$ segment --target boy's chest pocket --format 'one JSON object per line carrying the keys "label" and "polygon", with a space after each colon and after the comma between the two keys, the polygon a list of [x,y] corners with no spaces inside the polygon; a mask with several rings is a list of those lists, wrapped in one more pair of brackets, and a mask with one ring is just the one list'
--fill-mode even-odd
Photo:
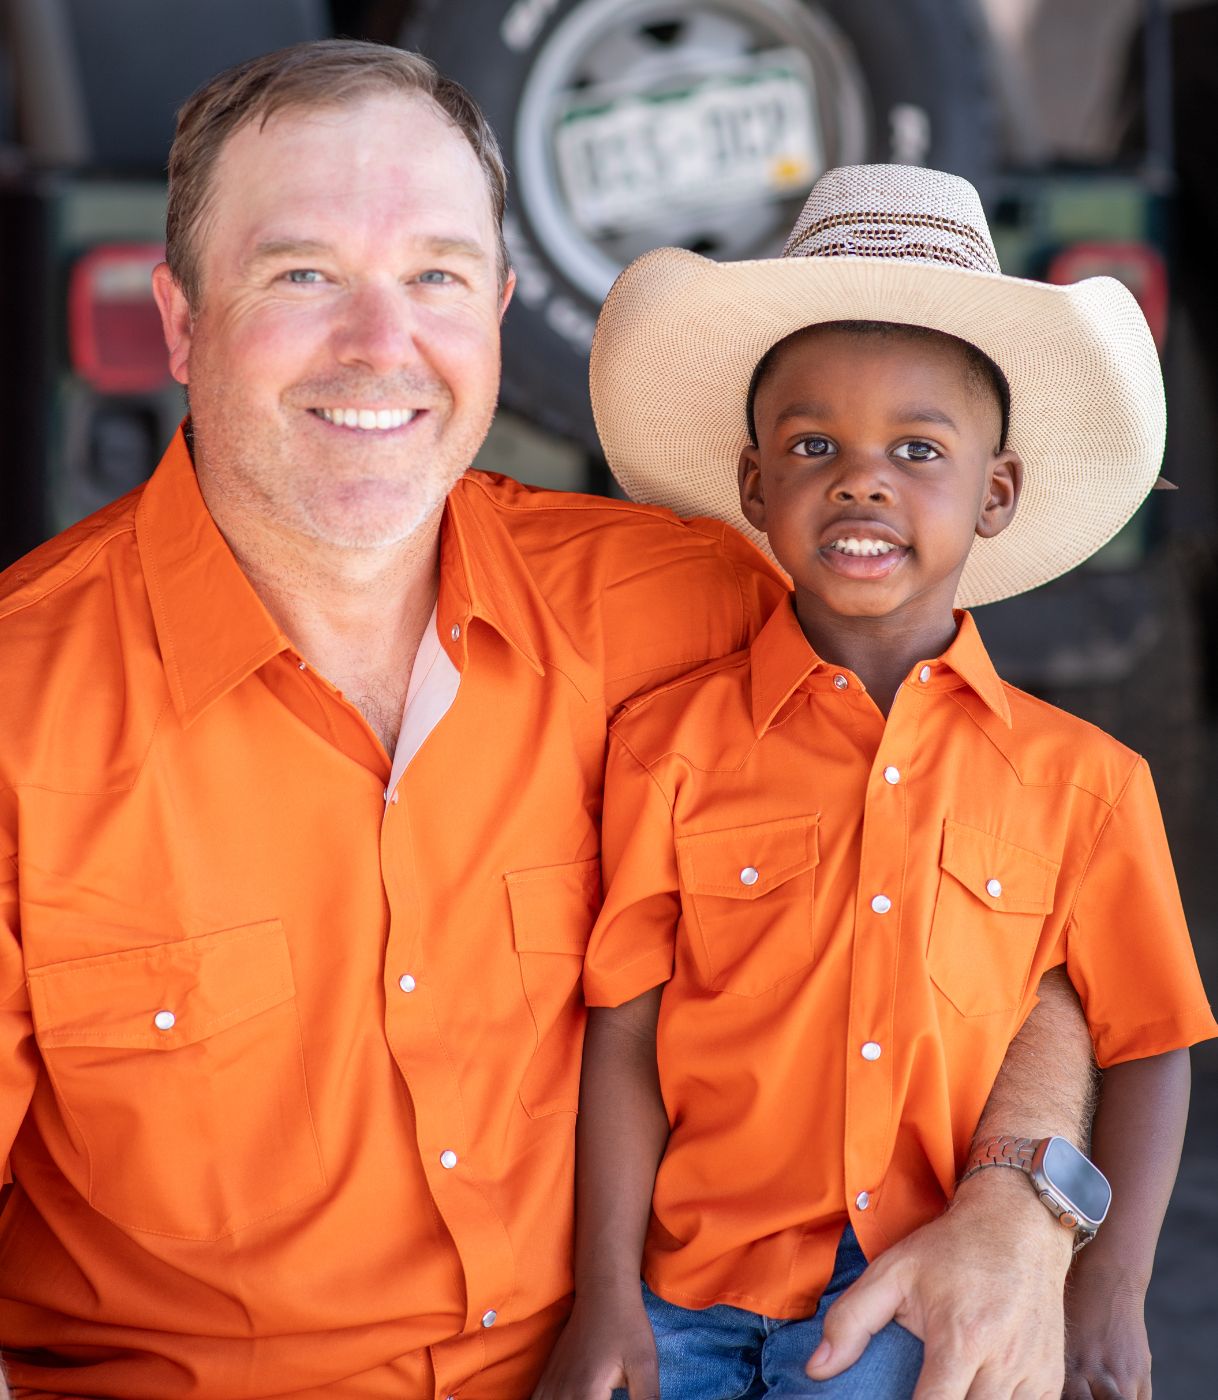
{"label": "boy's chest pocket", "polygon": [[944,828],[940,879],[929,942],[928,961],[931,980],[964,1017],[1014,1011],[1019,1006],[1046,914],[1053,908],[1059,863],[965,825],[947,819]]}
{"label": "boy's chest pocket", "polygon": [[784,979],[810,966],[816,955],[813,915],[815,868],[818,862],[818,818],[813,814],[720,831],[679,836],[676,840],[686,925],[708,971],[708,988],[749,997],[759,996]]}
{"label": "boy's chest pocket", "polygon": [[187,1239],[215,1241],[323,1187],[324,1177],[308,1100],[294,986],[287,943],[279,921],[270,921],[153,947],[31,969],[29,983],[36,1038],[70,1130],[83,1142],[89,1167],[88,1198],[93,1208],[126,1228]]}

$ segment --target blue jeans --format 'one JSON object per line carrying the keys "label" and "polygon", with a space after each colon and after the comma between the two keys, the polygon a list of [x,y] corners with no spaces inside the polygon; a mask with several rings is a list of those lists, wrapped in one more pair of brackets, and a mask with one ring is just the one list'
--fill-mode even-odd
{"label": "blue jeans", "polygon": [[[757,1397],[816,1397],[820,1400],[910,1400],[922,1366],[923,1344],[899,1324],[891,1323],[872,1338],[861,1358],[845,1372],[827,1381],[812,1381],[805,1373],[806,1362],[821,1342],[825,1313],[838,1296],[863,1273],[867,1263],[851,1227],[847,1225],[837,1251],[834,1274],[812,1318],[776,1320],[728,1305],[717,1305],[701,1310],[685,1309],[661,1299],[643,1283],[643,1296],[658,1348],[661,1400],[753,1400]],[[614,1390],[614,1400],[628,1400],[627,1390]]]}

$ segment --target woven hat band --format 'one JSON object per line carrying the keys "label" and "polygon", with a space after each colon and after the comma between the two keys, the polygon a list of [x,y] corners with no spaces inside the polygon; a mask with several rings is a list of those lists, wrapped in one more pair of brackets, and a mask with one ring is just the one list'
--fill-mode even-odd
{"label": "woven hat band", "polygon": [[788,257],[878,257],[949,265],[981,272],[997,273],[1001,271],[988,240],[970,225],[943,215],[869,212],[833,214],[820,219],[793,237],[782,255]]}

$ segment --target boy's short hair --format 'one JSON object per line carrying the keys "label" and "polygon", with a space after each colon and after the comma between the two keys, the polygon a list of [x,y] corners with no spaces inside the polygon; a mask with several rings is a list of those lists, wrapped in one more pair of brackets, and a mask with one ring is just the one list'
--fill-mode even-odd
{"label": "boy's short hair", "polygon": [[940,340],[949,342],[963,353],[970,376],[983,391],[992,391],[1001,409],[1001,427],[998,450],[1005,449],[1008,435],[1010,411],[1010,388],[1005,374],[998,365],[974,345],[955,336],[926,327],[899,323],[860,320],[817,323],[799,329],[773,345],[758,362],[751,378],[746,401],[746,414],[750,446],[758,446],[754,408],[756,394],[784,348],[802,337],[821,330],[835,331],[857,336],[918,341]]}
{"label": "boy's short hair", "polygon": [[253,120],[263,123],[286,107],[310,110],[354,103],[377,94],[415,95],[432,100],[468,141],[486,178],[498,243],[497,257],[500,286],[504,286],[511,265],[502,230],[507,184],[504,163],[495,135],[477,103],[461,85],[444,75],[427,58],[391,46],[351,40],[322,40],[298,44],[249,60],[216,76],[195,92],[180,109],[168,166],[169,188],[166,222],[166,261],[194,311],[198,306],[201,289],[198,237],[213,192],[215,164],[228,138]]}

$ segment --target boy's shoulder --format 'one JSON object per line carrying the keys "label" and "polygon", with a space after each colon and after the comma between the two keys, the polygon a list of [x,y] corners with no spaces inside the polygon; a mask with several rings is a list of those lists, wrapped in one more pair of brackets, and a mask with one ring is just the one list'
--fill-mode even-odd
{"label": "boy's shoulder", "polygon": [[1109,806],[1117,803],[1135,768],[1143,761],[1138,754],[1095,725],[1003,681],[1011,721],[1008,727],[966,687],[952,693],[972,722],[1001,753],[1024,787],[1070,787],[1086,791]]}
{"label": "boy's shoulder", "polygon": [[670,754],[678,754],[699,768],[737,766],[757,743],[751,704],[752,654],[748,647],[712,661],[625,703],[612,723],[612,734],[645,766],[650,766]]}

